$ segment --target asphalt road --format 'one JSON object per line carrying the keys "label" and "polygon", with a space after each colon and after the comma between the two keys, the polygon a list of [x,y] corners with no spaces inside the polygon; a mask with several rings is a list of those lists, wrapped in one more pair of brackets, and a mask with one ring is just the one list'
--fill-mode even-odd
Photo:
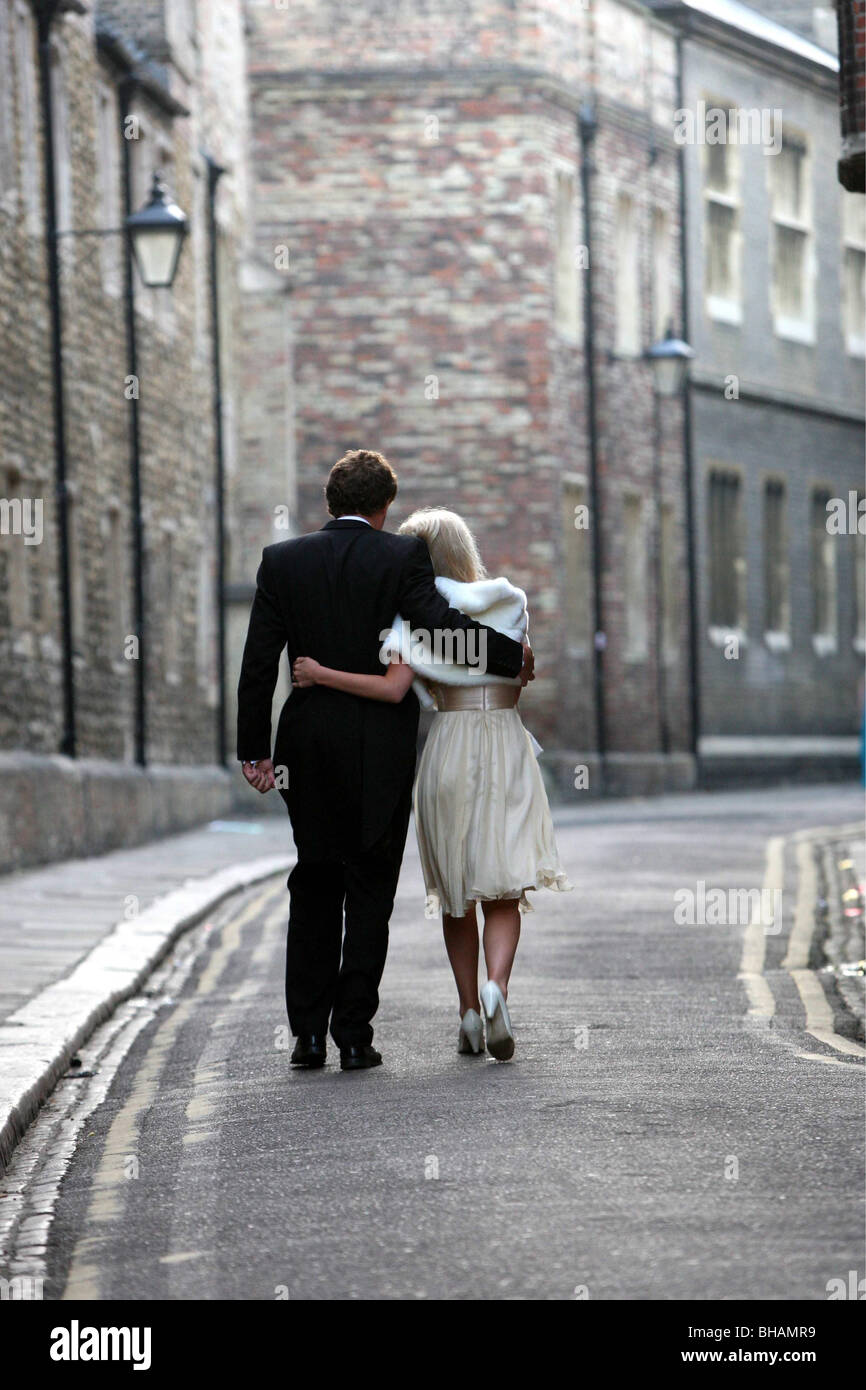
{"label": "asphalt road", "polygon": [[[17,1237],[17,1267],[43,1270],[45,1298],[149,1299],[827,1299],[827,1282],[863,1268],[863,1050],[824,1040],[784,961],[798,912],[794,831],[854,820],[861,808],[856,790],[848,788],[674,798],[586,806],[559,823],[560,848],[575,892],[537,895],[538,911],[526,918],[510,998],[518,1047],[512,1064],[457,1056],[457,1007],[437,923],[426,922],[414,842],[403,871],[376,1033],[386,1064],[371,1072],[342,1074],[333,1048],[321,1073],[292,1072],[281,1010],[285,893],[282,881],[251,891],[188,939],[146,997],[130,1006],[84,1054],[82,1073],[63,1084],[22,1147],[16,1174],[25,1208]],[[675,892],[704,883],[721,888],[761,888],[774,861],[784,872],[784,924],[761,941],[760,985],[741,980],[748,923],[687,926],[674,921]]]}

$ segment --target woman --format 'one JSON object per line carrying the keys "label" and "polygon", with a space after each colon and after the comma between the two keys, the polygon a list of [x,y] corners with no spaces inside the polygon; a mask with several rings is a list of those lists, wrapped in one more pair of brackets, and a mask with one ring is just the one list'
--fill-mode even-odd
{"label": "woman", "polygon": [[[487,675],[475,663],[446,660],[430,641],[407,632],[398,615],[380,653],[390,664],[384,676],[340,672],[299,657],[292,668],[296,685],[321,684],[367,698],[401,701],[415,675],[419,697],[429,706],[431,694],[438,711],[421,757],[414,792],[416,829],[427,893],[426,916],[442,911],[445,942],[458,990],[460,1017],[458,1051],[476,1056],[484,1050],[483,1007],[488,1051],[498,1060],[508,1060],[514,1053],[514,1036],[507,1004],[508,986],[519,938],[521,911],[531,910],[525,892],[544,886],[561,891],[571,888],[559,862],[548,804],[532,741],[517,712],[521,681]],[[451,606],[518,641],[526,637],[528,623],[525,594],[503,578],[488,580],[474,538],[462,518],[447,509],[429,508],[414,513],[399,530],[426,540],[439,589]],[[484,918],[483,947],[488,979],[478,998],[479,947],[476,908],[480,901]]]}

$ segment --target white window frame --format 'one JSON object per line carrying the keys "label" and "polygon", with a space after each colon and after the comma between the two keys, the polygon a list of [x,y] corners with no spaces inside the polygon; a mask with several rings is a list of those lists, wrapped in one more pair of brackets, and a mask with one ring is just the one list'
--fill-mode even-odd
{"label": "white window frame", "polygon": [[[767,171],[770,218],[769,271],[768,280],[771,314],[775,335],[782,339],[811,347],[816,343],[815,254],[812,177],[812,160],[808,139],[800,131],[787,132],[791,143],[802,151],[802,182],[804,206],[799,216],[777,212],[774,205],[778,160],[784,157],[784,142],[779,155],[767,159]],[[777,229],[797,232],[804,240],[802,294],[805,310],[803,317],[795,317],[779,311],[775,273]]]}
{"label": "white window frame", "polygon": [[51,45],[51,61],[50,65],[56,188],[56,223],[59,233],[73,229],[74,213],[73,160],[70,140],[71,128],[71,119],[67,85],[67,68],[65,52],[56,38]]}
{"label": "white window frame", "polygon": [[[653,335],[655,340],[663,337],[674,314],[674,301],[672,267],[673,239],[672,222],[669,209],[657,203],[652,209],[652,289]],[[659,236],[660,226],[663,232]]]}
{"label": "white window frame", "polygon": [[[702,147],[701,174],[703,195],[704,289],[704,302],[707,316],[715,321],[737,327],[743,322],[742,287],[742,235],[741,162],[738,144],[727,139],[723,142],[728,176],[726,190],[711,188],[708,182],[709,144]],[[709,210],[712,205],[728,208],[733,213],[730,252],[731,295],[710,294],[708,284]],[[731,110],[735,104],[705,95],[704,100],[707,109]]]}
{"label": "white window frame", "polygon": [[[119,228],[123,215],[120,115],[116,89],[108,79],[97,81],[94,98],[95,104],[97,173],[99,192],[100,226],[106,229]],[[122,258],[122,236],[105,236],[100,239],[100,259],[103,290],[113,297],[119,297],[123,290]]]}
{"label": "white window frame", "polygon": [[21,176],[21,191],[26,212],[26,230],[33,235],[38,235],[41,230],[42,193],[39,172],[40,164],[34,153],[41,148],[42,135],[38,122],[38,97],[36,79],[36,44],[35,23],[30,5],[24,0],[17,0],[14,10],[15,44],[15,59],[19,100],[19,130],[20,142],[24,155],[19,164]]}
{"label": "white window frame", "polygon": [[[614,246],[615,268],[614,327],[614,351],[617,356],[625,358],[639,358],[642,352],[642,284],[640,254],[641,249],[640,232],[640,207],[634,189],[620,186],[616,190],[614,196]],[[630,209],[631,254],[626,265],[622,264],[620,256],[620,206],[627,202]],[[632,332],[625,334],[626,316],[622,311],[627,302],[624,292],[630,275],[634,281],[634,314],[628,325]]]}
{"label": "white window frame", "polygon": [[[629,664],[644,664],[650,659],[649,570],[650,564],[649,505],[647,498],[639,491],[629,488],[622,492],[623,523],[623,660]],[[626,522],[627,508],[636,507],[640,547],[637,572],[632,572],[629,567],[631,558],[627,552],[629,529]],[[635,578],[635,593],[631,591],[630,577]]]}
{"label": "white window frame", "polygon": [[15,139],[15,119],[13,93],[13,58],[16,17],[9,0],[0,0],[0,200],[11,210],[15,203],[17,190],[17,155]]}
{"label": "white window frame", "polygon": [[[577,259],[577,180],[575,166],[557,161],[553,171],[553,206],[555,251],[554,260],[554,322],[558,334],[572,343],[579,342],[581,334],[581,290]],[[560,213],[565,200],[561,195],[563,185],[570,186],[570,196],[567,201],[568,212],[567,225],[563,235],[560,222]]]}

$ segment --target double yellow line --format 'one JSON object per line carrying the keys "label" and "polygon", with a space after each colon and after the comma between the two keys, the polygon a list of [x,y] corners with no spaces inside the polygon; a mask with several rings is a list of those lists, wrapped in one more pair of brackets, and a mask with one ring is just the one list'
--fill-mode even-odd
{"label": "double yellow line", "polygon": [[[807,968],[813,933],[817,883],[812,841],[825,835],[839,836],[839,827],[816,827],[789,837],[796,844],[797,892],[793,925],[782,967],[789,973],[798,991],[806,1015],[805,1030],[817,1040],[843,1055],[866,1058],[866,1047],[833,1031],[833,1015],[822,987],[814,972]],[[760,912],[755,912],[745,931],[739,973],[749,997],[749,1016],[769,1021],[775,1014],[775,1000],[765,975],[766,936]],[[786,837],[776,836],[768,841],[765,853],[764,890],[771,892],[783,889]],[[801,1054],[822,1061],[831,1060],[816,1054]]]}

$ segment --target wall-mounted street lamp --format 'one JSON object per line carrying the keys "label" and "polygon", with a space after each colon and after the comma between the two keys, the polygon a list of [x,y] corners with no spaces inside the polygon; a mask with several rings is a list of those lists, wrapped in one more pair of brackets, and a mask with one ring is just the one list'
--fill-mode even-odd
{"label": "wall-mounted street lamp", "polygon": [[183,243],[188,231],[188,218],[175,203],[168,201],[165,187],[158,173],[154,173],[150,199],[146,206],[126,219],[126,229],[135,261],[143,282],[148,288],[170,288],[173,284]]}
{"label": "wall-mounted street lamp", "polygon": [[[61,405],[64,397],[62,339],[57,244],[62,237],[124,236],[127,252],[125,260],[125,306],[128,376],[138,378],[137,338],[132,263],[137,265],[143,284],[149,288],[172,288],[188,226],[187,216],[168,196],[159,173],[154,173],[149,202],[136,213],[129,213],[121,227],[57,230],[52,199],[48,199],[51,211],[46,239],[51,267],[55,400]],[[138,765],[146,764],[146,660],[144,586],[144,547],[142,501],[140,431],[137,392],[129,396],[130,426],[130,471],[132,498],[134,625],[139,644],[135,686],[135,754]],[[74,687],[71,634],[72,620],[65,496],[65,425],[61,407],[57,429],[58,471],[64,481],[58,492],[61,502],[61,519],[65,654],[66,730],[61,751],[75,756]],[[124,201],[128,209],[131,181],[128,146],[124,147]],[[50,110],[46,119],[46,131],[50,130]]]}
{"label": "wall-mounted street lamp", "polygon": [[655,391],[659,397],[672,397],[679,394],[684,384],[689,362],[695,355],[694,349],[685,341],[674,336],[672,323],[669,323],[664,337],[647,349],[644,355],[653,367]]}

